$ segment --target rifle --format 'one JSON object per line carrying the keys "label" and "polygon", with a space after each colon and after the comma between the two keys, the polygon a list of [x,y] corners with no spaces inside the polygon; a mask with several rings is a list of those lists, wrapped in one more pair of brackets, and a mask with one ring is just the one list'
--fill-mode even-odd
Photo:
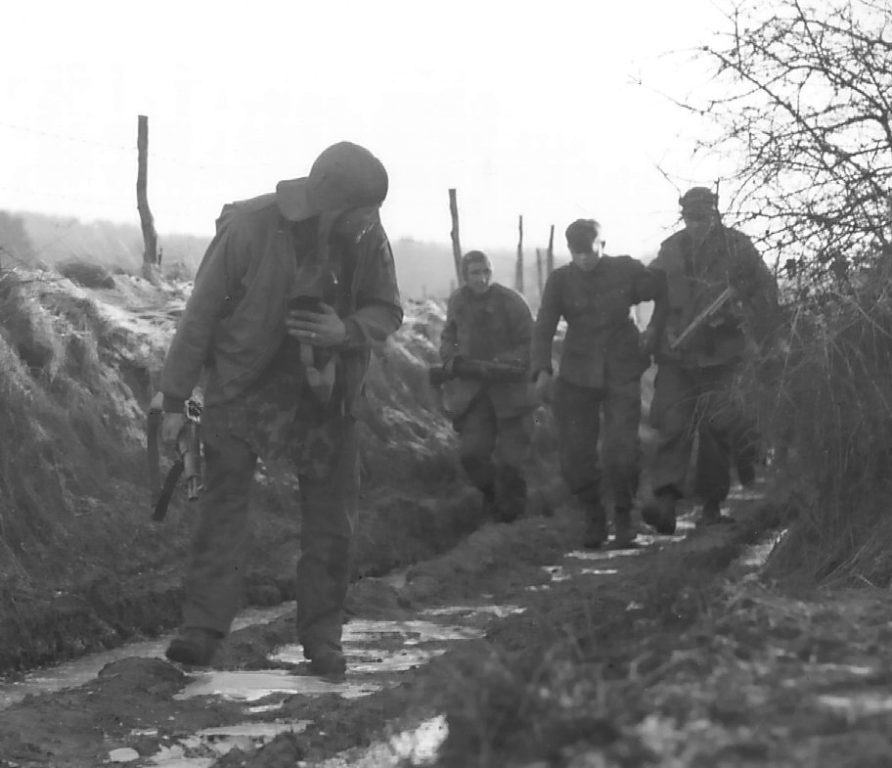
{"label": "rifle", "polygon": [[508,381],[512,382],[523,381],[528,369],[527,363],[471,360],[458,357],[449,364],[429,367],[429,381],[434,386],[438,386],[453,378],[493,382],[498,381]]}
{"label": "rifle", "polygon": [[201,488],[200,435],[199,430],[201,407],[197,401],[191,399],[187,401],[184,411],[186,422],[177,438],[176,452],[177,456],[162,485],[160,481],[160,470],[161,426],[163,419],[162,394],[158,393],[151,402],[147,422],[147,450],[150,488],[153,502],[153,521],[160,521],[165,518],[172,495],[181,476],[185,476],[188,501],[196,500]]}
{"label": "rifle", "polygon": [[701,311],[675,339],[670,342],[670,350],[676,351],[701,327],[705,324],[723,308],[735,295],[735,291],[732,286],[728,286],[722,292],[714,301]]}

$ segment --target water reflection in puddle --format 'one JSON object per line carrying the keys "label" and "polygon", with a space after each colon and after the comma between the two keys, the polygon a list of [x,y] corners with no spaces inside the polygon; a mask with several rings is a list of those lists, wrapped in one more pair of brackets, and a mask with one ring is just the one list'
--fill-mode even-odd
{"label": "water reflection in puddle", "polygon": [[849,694],[826,694],[818,696],[818,702],[823,706],[846,716],[851,720],[863,717],[867,717],[885,714],[892,712],[892,696],[878,692],[854,692]]}
{"label": "water reflection in puddle", "polygon": [[[156,639],[132,643],[110,650],[88,655],[72,661],[36,670],[19,681],[0,684],[0,710],[21,700],[27,695],[47,693],[81,685],[95,678],[100,670],[109,663],[127,658],[163,658],[164,650],[173,635],[169,635]],[[269,622],[296,610],[294,601],[271,608],[245,610],[233,621],[233,631],[251,625]]]}
{"label": "water reflection in puddle", "polygon": [[217,696],[231,700],[256,701],[276,694],[297,695],[318,695],[334,693],[346,698],[358,698],[380,690],[381,686],[367,681],[359,682],[332,682],[316,677],[290,674],[287,670],[264,670],[262,671],[211,671],[199,673],[193,676],[193,680],[173,698],[181,700],[201,696]]}
{"label": "water reflection in puddle", "polygon": [[586,575],[597,575],[602,576],[618,574],[618,569],[598,568],[575,568],[571,571],[566,570],[564,566],[558,565],[551,566],[542,566],[542,570],[546,571],[550,575],[553,582],[560,582],[569,580],[575,576]]}

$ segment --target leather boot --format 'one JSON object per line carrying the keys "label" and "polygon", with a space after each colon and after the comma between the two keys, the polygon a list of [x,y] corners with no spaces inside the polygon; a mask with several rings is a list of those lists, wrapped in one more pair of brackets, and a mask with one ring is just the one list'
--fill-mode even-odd
{"label": "leather boot", "polygon": [[614,510],[614,539],[613,544],[614,548],[621,549],[634,548],[636,545],[635,540],[637,535],[636,531],[632,528],[631,515],[631,510],[623,507],[616,507]]}
{"label": "leather boot", "polygon": [[733,518],[721,515],[721,502],[713,500],[708,500],[703,504],[697,526],[707,526],[726,523],[734,523]]}
{"label": "leather boot", "polygon": [[659,535],[673,535],[676,530],[676,510],[677,496],[674,491],[666,490],[658,493],[654,501],[643,508],[642,513],[642,518],[644,522],[654,528]]}
{"label": "leather boot", "polygon": [[607,540],[607,527],[605,510],[600,503],[592,503],[590,502],[586,504],[586,526],[583,537],[583,547],[589,549],[598,549]]}
{"label": "leather boot", "polygon": [[199,627],[186,627],[171,641],[165,652],[166,657],[171,661],[192,666],[209,666],[219,644],[222,634],[210,629]]}

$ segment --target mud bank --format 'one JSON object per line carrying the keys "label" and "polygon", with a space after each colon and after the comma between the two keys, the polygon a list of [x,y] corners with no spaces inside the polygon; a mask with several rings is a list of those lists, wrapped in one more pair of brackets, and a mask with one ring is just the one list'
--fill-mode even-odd
{"label": "mud bank", "polygon": [[[323,764],[343,766],[368,764],[370,750],[393,750],[394,738],[429,721],[446,724],[437,753],[424,759],[448,765],[523,765],[535,758],[553,763],[591,737],[644,750],[640,739],[623,736],[637,709],[627,707],[599,714],[558,686],[571,682],[603,708],[590,676],[626,692],[622,701],[631,702],[627,680],[661,666],[658,653],[650,663],[632,664],[647,639],[662,638],[667,659],[678,633],[696,621],[689,589],[703,589],[766,525],[766,515],[756,504],[742,515],[742,524],[677,541],[655,538],[632,552],[585,553],[578,549],[583,524],[576,510],[564,504],[551,517],[527,517],[510,525],[485,523],[448,552],[408,567],[400,578],[363,577],[351,586],[348,654],[351,666],[345,688],[317,685],[294,647],[293,615],[233,633],[213,664],[218,672],[177,669],[162,659],[123,659],[107,667],[95,681],[60,694],[30,697],[0,714],[0,753],[24,768],[95,766],[117,754],[135,766],[164,765],[272,768]],[[224,731],[256,734],[228,743],[226,755],[214,751]],[[246,694],[245,680],[260,680],[259,696]],[[431,637],[430,628],[438,626],[444,634]],[[154,761],[166,754],[174,763]]]}

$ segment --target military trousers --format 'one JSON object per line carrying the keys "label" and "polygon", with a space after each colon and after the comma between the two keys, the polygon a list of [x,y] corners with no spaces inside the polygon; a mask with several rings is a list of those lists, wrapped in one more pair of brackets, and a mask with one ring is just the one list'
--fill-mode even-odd
{"label": "military trousers", "polygon": [[492,400],[486,393],[476,397],[462,416],[454,421],[454,426],[459,435],[459,454],[460,462],[472,484],[488,496],[493,496],[500,504],[511,505],[522,504],[526,498],[526,484],[523,466],[528,457],[531,440],[530,418],[527,412],[499,418]]}
{"label": "military trousers", "polygon": [[[608,491],[614,507],[630,509],[637,493],[640,458],[639,430],[641,410],[640,379],[610,384],[602,388],[583,387],[568,382],[558,377],[554,384],[553,409],[558,435],[560,465],[563,479],[570,492],[586,505],[601,504],[603,490]],[[608,488],[602,490],[602,474]]]}
{"label": "military trousers", "polygon": [[670,492],[681,498],[685,493],[695,439],[698,444],[693,489],[694,495],[703,502],[723,502],[730,490],[732,465],[736,465],[741,477],[753,471],[758,451],[755,425],[731,395],[735,369],[728,365],[703,368],[687,368],[673,363],[660,363],[656,377],[650,420],[658,435],[652,470],[653,493]]}
{"label": "military trousers", "polygon": [[[245,440],[226,429],[224,421],[222,426],[206,428],[202,423],[205,463],[205,488],[200,498],[185,582],[183,625],[187,627],[204,627],[226,634],[243,598],[246,570],[251,549],[249,522],[249,502],[258,456]],[[359,471],[357,432],[352,416],[343,416],[331,473],[323,477],[299,474],[300,551],[297,567],[297,637],[306,650],[326,645],[340,649],[343,608],[350,577],[352,540],[357,518]]]}

